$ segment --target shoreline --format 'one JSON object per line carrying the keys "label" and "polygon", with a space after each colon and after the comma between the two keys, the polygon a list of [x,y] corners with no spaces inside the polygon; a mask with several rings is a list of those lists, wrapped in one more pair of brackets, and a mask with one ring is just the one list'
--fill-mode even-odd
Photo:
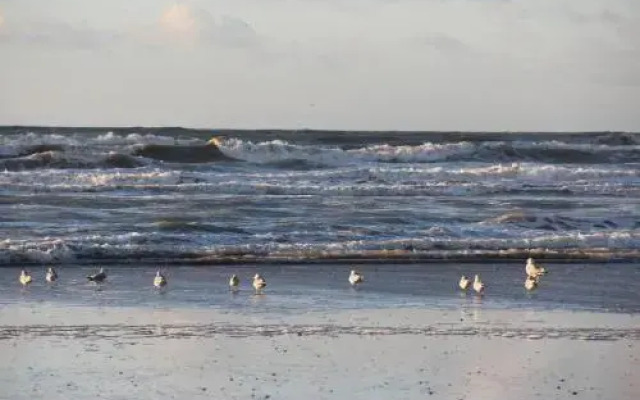
{"label": "shoreline", "polygon": [[[408,250],[377,250],[346,254],[272,254],[264,255],[250,254],[221,254],[206,256],[194,254],[180,258],[144,257],[140,258],[132,257],[76,260],[50,260],[45,264],[71,266],[102,265],[127,265],[131,264],[148,265],[162,263],[168,265],[231,265],[254,264],[262,265],[273,264],[298,264],[302,265],[317,264],[403,264],[436,263],[448,264],[455,263],[474,263],[478,264],[523,262],[530,256],[540,261],[564,264],[589,263],[605,264],[610,263],[620,264],[640,262],[640,250],[580,249],[558,251],[547,249],[532,249],[530,250],[507,250],[485,251],[468,254],[451,254],[444,251],[418,253]],[[43,261],[17,259],[0,264],[0,268],[6,267],[43,265]]]}

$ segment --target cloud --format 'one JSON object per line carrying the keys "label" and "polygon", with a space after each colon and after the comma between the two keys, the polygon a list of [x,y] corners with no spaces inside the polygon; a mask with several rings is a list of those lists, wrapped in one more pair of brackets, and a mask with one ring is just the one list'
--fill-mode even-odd
{"label": "cloud", "polygon": [[246,20],[225,14],[214,17],[209,11],[193,7],[183,3],[175,3],[162,10],[153,19],[154,9],[149,10],[148,19],[139,18],[126,24],[118,23],[105,24],[99,19],[93,20],[79,19],[69,14],[59,14],[53,17],[40,15],[32,15],[28,18],[21,19],[20,23],[4,24],[3,14],[0,9],[0,43],[11,43],[23,46],[52,46],[60,48],[83,49],[111,49],[127,47],[132,48],[158,48],[170,46],[178,46],[190,48],[215,46],[233,49],[255,47],[260,41],[257,33]]}
{"label": "cloud", "polygon": [[86,25],[74,25],[62,22],[41,22],[37,24],[31,24],[16,26],[12,26],[0,39],[4,41],[25,45],[54,46],[59,46],[80,49],[94,49],[100,47],[105,47],[123,39],[123,34],[117,32],[105,31],[94,29]]}
{"label": "cloud", "polygon": [[189,6],[182,4],[174,4],[163,12],[159,20],[159,24],[164,31],[172,35],[176,35],[184,39],[193,40],[198,33],[199,24]]}
{"label": "cloud", "polygon": [[[20,100],[0,108],[0,115],[34,115],[53,106],[43,103],[34,108],[32,98],[17,82],[32,82],[34,89],[46,94],[56,90],[56,82],[63,82],[65,91],[59,91],[60,108],[50,115],[75,121],[80,116],[115,123],[183,123],[191,125],[292,126],[298,124],[342,128],[410,128],[414,127],[486,129],[508,127],[526,129],[604,127],[614,129],[640,125],[640,115],[633,109],[640,85],[640,0],[403,0],[271,0],[246,0],[226,1],[186,0],[142,1],[112,0],[88,9],[80,7],[85,0],[0,0],[6,19],[0,29],[0,53],[11,62],[7,74],[0,74],[0,88]],[[91,104],[81,95],[88,84],[105,93]],[[69,60],[89,67],[72,72]],[[154,104],[143,117],[138,104]],[[78,101],[66,88],[77,87]],[[178,76],[182,79],[167,80],[165,76]],[[47,73],[48,80],[37,80]]]}
{"label": "cloud", "polygon": [[193,8],[185,4],[176,3],[164,10],[158,21],[160,27],[166,38],[175,43],[184,43],[192,45],[199,44],[209,44],[231,47],[248,47],[258,43],[258,35],[251,25],[242,19],[226,15],[216,18],[206,10]]}

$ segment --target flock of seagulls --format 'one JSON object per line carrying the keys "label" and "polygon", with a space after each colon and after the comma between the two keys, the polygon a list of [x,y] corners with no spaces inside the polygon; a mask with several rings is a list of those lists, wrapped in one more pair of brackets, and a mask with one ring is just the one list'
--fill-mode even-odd
{"label": "flock of seagulls", "polygon": [[[524,285],[526,289],[530,291],[536,289],[538,285],[540,277],[546,273],[545,268],[537,265],[532,258],[528,258],[525,267],[526,277]],[[459,281],[459,288],[465,291],[472,287],[475,292],[479,294],[484,294],[485,286],[477,273],[472,281],[464,274]],[[267,285],[266,280],[259,274],[255,274],[253,278],[252,285],[257,295],[261,292]],[[353,288],[364,282],[364,278],[363,274],[355,270],[351,270],[348,281]],[[102,267],[98,272],[87,276],[88,281],[98,283],[103,283],[108,276]],[[159,289],[165,287],[168,283],[167,278],[158,270],[153,280],[153,286]],[[29,285],[33,280],[29,272],[23,269],[20,274],[19,281],[23,286]],[[234,273],[229,280],[229,286],[231,291],[235,291],[239,290],[240,282],[240,278]],[[58,279],[58,275],[53,267],[48,267],[45,277],[47,282],[54,282]]]}
{"label": "flock of seagulls", "polygon": [[[528,258],[525,266],[526,278],[524,284],[524,286],[529,292],[537,288],[541,276],[547,273],[545,267],[538,266],[532,258]],[[484,294],[485,286],[478,275],[475,275],[473,283],[467,276],[463,275],[459,281],[459,287],[465,291],[472,285],[473,290],[479,294]]]}
{"label": "flock of seagulls", "polygon": [[480,294],[484,293],[485,286],[477,273],[474,278],[473,282],[468,278],[464,275],[460,278],[459,285],[460,288],[465,291],[471,286],[476,293]]}
{"label": "flock of seagulls", "polygon": [[[532,258],[528,258],[525,267],[526,278],[524,284],[524,286],[529,292],[537,288],[541,276],[546,274],[546,270],[543,266],[538,266]],[[483,294],[485,289],[485,286],[478,275],[475,275],[473,282],[464,274],[459,281],[459,287],[465,291],[471,286],[476,293]]]}

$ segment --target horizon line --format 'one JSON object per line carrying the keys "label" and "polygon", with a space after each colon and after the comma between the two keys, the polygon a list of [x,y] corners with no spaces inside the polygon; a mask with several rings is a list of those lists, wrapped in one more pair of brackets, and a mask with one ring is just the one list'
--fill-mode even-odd
{"label": "horizon line", "polygon": [[0,129],[78,129],[101,130],[132,130],[136,129],[147,130],[181,130],[190,131],[263,132],[328,132],[343,133],[347,132],[360,133],[454,133],[458,134],[495,133],[534,134],[551,134],[555,133],[568,134],[622,133],[631,134],[640,134],[640,131],[612,130],[504,130],[434,130],[382,129],[338,129],[334,128],[330,129],[316,128],[202,128],[179,126],[147,126],[143,125],[113,126],[52,125],[29,125],[11,124],[9,125],[0,125]]}

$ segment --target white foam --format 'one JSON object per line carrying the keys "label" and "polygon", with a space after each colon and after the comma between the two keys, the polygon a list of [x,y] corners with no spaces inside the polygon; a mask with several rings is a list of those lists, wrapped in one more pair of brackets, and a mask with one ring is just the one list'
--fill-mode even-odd
{"label": "white foam", "polygon": [[[243,242],[237,244],[232,233],[219,234],[208,233],[191,236],[164,234],[156,232],[133,232],[118,234],[72,235],[64,237],[27,238],[19,240],[6,239],[0,242],[0,264],[28,262],[40,263],[57,262],[93,262],[103,260],[116,260],[127,261],[131,259],[149,260],[161,258],[183,260],[187,254],[213,257],[225,255],[249,254],[258,257],[290,257],[297,258],[362,254],[375,251],[378,257],[383,257],[385,252],[406,251],[411,248],[414,255],[427,254],[451,257],[469,255],[495,254],[517,250],[544,249],[548,251],[589,251],[596,249],[611,251],[620,250],[640,250],[640,233],[636,230],[620,230],[590,233],[570,232],[544,235],[527,232],[510,231],[508,236],[480,237],[466,236],[458,237],[454,235],[426,236],[423,232],[407,229],[403,238],[390,239],[360,238],[355,234],[353,240],[336,237],[336,232],[328,233],[312,231],[290,232],[290,236],[298,238],[298,242],[282,243],[278,241],[279,235],[272,232],[257,233],[249,237],[243,236]],[[232,241],[228,243],[221,242],[224,237]],[[181,243],[177,247],[169,243]]]}
{"label": "white foam", "polygon": [[116,134],[113,132],[107,132],[103,134],[95,135],[84,133],[67,134],[63,135],[55,134],[39,134],[32,132],[13,135],[0,135],[0,149],[4,148],[17,150],[36,145],[59,145],[69,147],[78,147],[89,148],[92,146],[120,146],[158,144],[159,145],[171,145],[206,144],[203,140],[196,138],[183,137],[177,138],[166,136],[147,134],[131,133],[123,135]]}
{"label": "white foam", "polygon": [[441,144],[428,142],[415,146],[402,145],[398,147],[386,144],[369,146],[355,149],[345,150],[339,148],[313,145],[305,146],[297,145],[279,140],[255,143],[234,138],[219,139],[220,151],[231,157],[259,164],[301,160],[317,165],[334,166],[376,162],[423,163],[433,162],[456,158],[471,158],[481,150],[498,151],[507,146],[517,149],[562,150],[573,150],[592,153],[603,151],[613,152],[618,151],[640,150],[640,146],[618,146],[569,143],[557,141],[530,142],[526,141],[502,142],[486,142],[472,143],[467,141]]}
{"label": "white foam", "polygon": [[231,138],[219,140],[219,149],[226,155],[233,158],[259,164],[275,163],[287,161],[303,161],[311,163],[326,165],[346,165],[353,161],[344,150],[336,148],[331,148],[312,146],[303,146],[290,144],[287,142],[279,140],[257,143]]}
{"label": "white foam", "polygon": [[454,155],[470,155],[475,151],[475,147],[472,143],[466,142],[443,144],[424,143],[418,146],[401,146],[379,145],[365,147],[357,149],[345,150],[336,147],[306,146],[295,145],[279,140],[257,143],[231,138],[221,140],[219,148],[227,156],[255,163],[273,163],[300,160],[313,164],[331,166],[340,166],[353,164],[377,162],[427,162],[443,160]]}
{"label": "white foam", "polygon": [[15,135],[0,135],[0,145],[8,146],[21,147],[37,145],[43,145],[47,144],[52,145],[58,145],[77,146],[83,143],[81,136],[75,135],[42,134],[39,134],[32,132]]}
{"label": "white foam", "polygon": [[[475,179],[474,174],[489,173],[481,168],[458,169],[454,167],[450,168],[384,167],[287,172],[281,171],[246,173],[197,172],[159,169],[152,167],[129,169],[59,170],[6,171],[0,175],[0,183],[5,190],[33,192],[34,190],[56,192],[104,191],[130,189],[146,189],[168,193],[203,193],[256,195],[265,194],[292,195],[379,196],[413,196],[436,195],[465,196],[519,191],[533,195],[537,192],[560,191],[569,191],[579,194],[630,196],[640,195],[640,187],[634,185],[635,179],[631,174],[618,170],[613,171],[599,170],[594,174],[610,174],[609,178],[571,179],[571,169],[560,169],[568,177],[553,179],[536,175],[531,179],[510,179],[500,175],[494,178]],[[493,168],[500,173],[502,167]]]}
{"label": "white foam", "polygon": [[73,261],[75,257],[75,253],[67,244],[64,239],[52,238],[47,237],[39,240],[20,240],[16,241],[9,239],[0,242],[0,262],[7,263],[18,261],[27,261],[39,263],[64,262],[69,262]]}

